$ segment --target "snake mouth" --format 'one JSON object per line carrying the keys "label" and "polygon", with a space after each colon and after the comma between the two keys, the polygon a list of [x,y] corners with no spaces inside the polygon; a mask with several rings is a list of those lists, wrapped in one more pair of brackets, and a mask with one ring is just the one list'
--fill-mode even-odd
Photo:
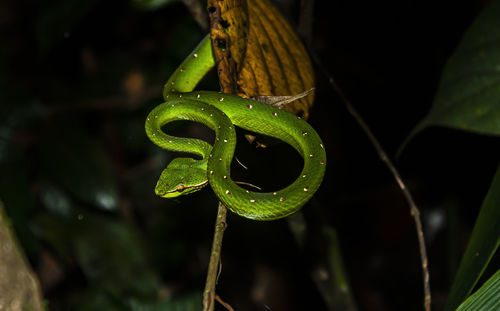
{"label": "snake mouth", "polygon": [[161,197],[171,197],[178,196],[183,194],[187,194],[200,189],[206,185],[208,184],[208,180],[206,180],[198,184],[186,186],[184,186],[181,188],[176,188],[172,190],[164,192],[157,192],[157,195]]}

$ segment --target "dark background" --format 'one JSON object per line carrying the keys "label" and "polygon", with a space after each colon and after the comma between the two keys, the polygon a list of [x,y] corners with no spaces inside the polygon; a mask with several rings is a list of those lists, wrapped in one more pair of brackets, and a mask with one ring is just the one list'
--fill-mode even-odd
{"label": "dark background", "polygon": [[[128,1],[25,1],[1,0],[0,13],[0,194],[22,245],[39,277],[51,310],[127,310],[131,301],[148,305],[181,297],[198,302],[203,288],[218,200],[209,189],[170,201],[154,197],[153,188],[162,169],[175,155],[162,151],[147,140],[142,126],[148,112],[161,101],[162,85],[175,68],[204,35],[181,2],[153,10],[141,10]],[[216,292],[237,310],[326,310],[326,305],[311,277],[326,261],[327,244],[320,232],[325,228],[335,228],[354,299],[360,310],[423,310],[422,280],[415,228],[407,204],[390,173],[378,157],[367,138],[318,69],[315,105],[309,120],[325,142],[328,156],[327,174],[319,191],[303,211],[308,227],[305,246],[300,248],[289,229],[287,221],[255,222],[230,214],[223,246],[222,271]],[[311,48],[335,79],[393,159],[403,140],[430,109],[442,69],[467,27],[488,1],[315,1]],[[441,310],[475,218],[499,162],[498,138],[439,128],[428,128],[413,138],[395,162],[421,210],[426,235],[434,307]],[[300,171],[301,159],[288,145],[277,145],[264,150],[249,146],[240,135],[236,156],[249,168],[248,172],[234,165],[233,175],[272,190],[291,183]],[[202,128],[183,123],[169,128],[174,134],[206,137]],[[278,5],[293,24],[300,12],[297,1],[283,1]],[[219,90],[213,73],[198,88]]]}

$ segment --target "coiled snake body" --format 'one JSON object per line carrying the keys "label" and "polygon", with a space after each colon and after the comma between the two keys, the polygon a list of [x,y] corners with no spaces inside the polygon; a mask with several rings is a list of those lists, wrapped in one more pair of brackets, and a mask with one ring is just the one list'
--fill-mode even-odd
{"label": "coiled snake body", "polygon": [[[324,175],[326,164],[326,155],[322,141],[313,128],[306,122],[289,112],[260,102],[232,95],[209,91],[192,92],[195,86],[214,65],[210,42],[208,35],[172,75],[165,86],[164,95],[166,102],[153,109],[148,116],[145,126],[148,137],[157,145],[167,150],[191,153],[200,156],[201,160],[189,158],[175,158],[162,173],[155,189],[157,195],[168,198],[194,192],[209,184],[219,199],[233,212],[247,218],[259,220],[272,220],[281,218],[296,212],[309,200],[319,187]],[[289,186],[279,191],[266,193],[247,190],[234,183],[228,173],[235,149],[236,137],[234,126],[280,139],[294,147],[304,159],[304,167],[299,177]],[[175,120],[188,120],[203,123],[215,131],[215,142],[213,146],[199,139],[174,137],[163,132],[160,127]]]}

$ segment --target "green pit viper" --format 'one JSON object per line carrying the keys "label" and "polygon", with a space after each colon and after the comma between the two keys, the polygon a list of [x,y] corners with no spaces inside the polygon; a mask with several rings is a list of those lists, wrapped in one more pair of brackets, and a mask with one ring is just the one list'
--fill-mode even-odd
{"label": "green pit viper", "polygon": [[[155,189],[156,194],[165,198],[169,198],[194,192],[209,184],[222,203],[233,212],[244,217],[257,220],[275,220],[289,215],[300,209],[315,193],[323,180],[326,164],[326,155],[322,141],[314,129],[305,121],[289,112],[276,107],[253,100],[212,91],[193,91],[196,85],[214,65],[214,60],[209,36],[207,36],[183,62],[171,76],[165,86],[163,94],[165,102],[152,110],[148,116],[145,125],[147,135],[151,141],[160,147],[170,151],[183,152],[201,156],[201,160],[190,158],[174,158],[161,174]],[[229,171],[236,143],[235,126],[279,139],[291,145],[304,159],[303,170],[294,182],[282,190],[266,193],[247,190],[234,183],[230,176]],[[215,131],[215,142],[213,146],[202,140],[170,136],[161,130],[162,126],[175,120],[188,120],[204,124]]]}

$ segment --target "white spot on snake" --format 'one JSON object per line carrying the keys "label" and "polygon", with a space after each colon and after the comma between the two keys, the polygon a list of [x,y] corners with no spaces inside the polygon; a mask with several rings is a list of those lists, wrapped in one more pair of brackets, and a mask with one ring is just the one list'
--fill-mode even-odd
{"label": "white spot on snake", "polygon": [[326,163],[322,160],[321,159],[320,164],[324,165],[322,164],[324,164]]}
{"label": "white spot on snake", "polygon": [[246,190],[246,193],[250,193],[250,191],[248,190]]}
{"label": "white spot on snake", "polygon": [[230,191],[228,190],[226,190],[226,194],[229,195],[230,195]]}
{"label": "white spot on snake", "polygon": [[222,158],[219,158],[218,161],[221,162],[222,160]]}
{"label": "white spot on snake", "polygon": [[172,140],[168,140],[168,143],[172,143],[173,141]]}
{"label": "white spot on snake", "polygon": [[216,137],[216,141],[219,141],[221,139],[217,138]]}
{"label": "white spot on snake", "polygon": [[225,175],[224,174],[223,179],[227,179],[227,176]]}
{"label": "white spot on snake", "polygon": [[302,133],[303,137],[304,136],[308,134],[307,131],[303,130]]}
{"label": "white spot on snake", "polygon": [[201,111],[205,111],[205,107],[204,109],[202,106]]}
{"label": "white spot on snake", "polygon": [[274,116],[277,116],[277,113],[276,112],[272,112],[273,117]]}
{"label": "white spot on snake", "polygon": [[321,143],[320,142],[320,146],[323,150],[324,149],[324,145]]}
{"label": "white spot on snake", "polygon": [[178,94],[178,98],[181,98],[182,96],[182,94]]}
{"label": "white spot on snake", "polygon": [[175,80],[172,80],[171,83],[173,86],[175,84]]}
{"label": "white spot on snake", "polygon": [[286,198],[285,197],[281,197],[280,200],[282,202],[286,201]]}
{"label": "white spot on snake", "polygon": [[148,117],[147,120],[148,121],[151,119]]}
{"label": "white spot on snake", "polygon": [[167,99],[169,96],[169,94],[167,94],[166,97]]}
{"label": "white spot on snake", "polygon": [[191,143],[192,142],[188,142],[186,143],[190,145]]}
{"label": "white spot on snake", "polygon": [[171,88],[171,92],[176,92],[176,89],[175,88]]}
{"label": "white spot on snake", "polygon": [[211,116],[209,117],[213,117],[213,114],[212,113],[208,114]]}
{"label": "white spot on snake", "polygon": [[315,156],[312,154],[310,154],[309,157],[312,158]]}
{"label": "white spot on snake", "polygon": [[305,188],[304,186],[304,191],[307,192],[309,188],[307,185]]}
{"label": "white spot on snake", "polygon": [[257,201],[253,199],[250,200],[251,203],[255,203]]}
{"label": "white spot on snake", "polygon": [[201,95],[199,93],[198,95],[197,93],[196,98],[199,99]]}
{"label": "white spot on snake", "polygon": [[250,109],[254,108],[253,107],[251,104],[247,104],[246,107]]}
{"label": "white spot on snake", "polygon": [[195,52],[192,57],[195,58],[199,57],[198,56],[197,52],[196,54]]}
{"label": "white spot on snake", "polygon": [[221,125],[218,125],[218,129],[221,129]]}
{"label": "white spot on snake", "polygon": [[153,136],[155,136],[157,134],[153,132],[152,135]]}
{"label": "white spot on snake", "polygon": [[222,140],[226,143],[229,141],[226,139]]}
{"label": "white spot on snake", "polygon": [[227,128],[232,129],[232,126],[231,125]]}
{"label": "white spot on snake", "polygon": [[171,107],[174,107],[175,105],[176,104],[171,104]]}
{"label": "white spot on snake", "polygon": [[213,175],[214,173],[214,171],[212,169],[210,172],[210,175]]}
{"label": "white spot on snake", "polygon": [[275,192],[273,192],[273,195],[277,195],[277,193]]}
{"label": "white spot on snake", "polygon": [[209,154],[209,157],[212,158],[214,156],[211,154]]}
{"label": "white spot on snake", "polygon": [[221,102],[225,99],[223,97],[219,97],[218,100],[219,101]]}
{"label": "white spot on snake", "polygon": [[184,72],[185,70],[185,68],[181,67],[180,70],[180,72]]}
{"label": "white spot on snake", "polygon": [[308,176],[305,174],[302,175],[303,179],[304,178]]}
{"label": "white spot on snake", "polygon": [[158,115],[155,115],[154,118],[157,119],[158,119]]}
{"label": "white spot on snake", "polygon": [[297,116],[297,119],[301,119],[301,117],[299,116]]}

